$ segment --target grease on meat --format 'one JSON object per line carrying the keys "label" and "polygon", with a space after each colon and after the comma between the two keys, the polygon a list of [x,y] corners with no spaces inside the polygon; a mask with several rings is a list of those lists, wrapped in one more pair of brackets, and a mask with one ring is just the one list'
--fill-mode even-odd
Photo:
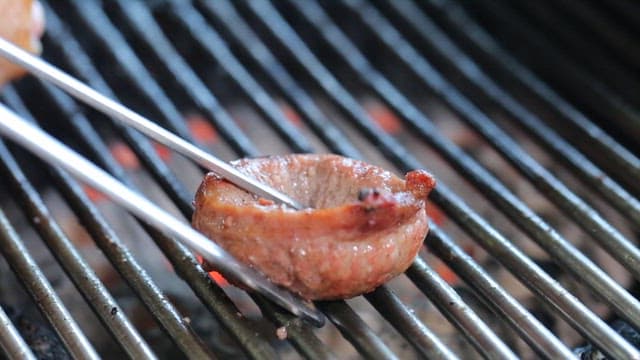
{"label": "grease on meat", "polygon": [[294,210],[257,197],[212,174],[207,174],[196,194],[193,225],[244,263],[261,271],[275,283],[287,287],[308,300],[349,298],[370,291],[406,270],[418,252],[428,229],[425,201],[436,181],[424,170],[409,171],[404,180],[387,171],[363,162],[334,155],[306,154],[240,160],[232,163],[237,169],[287,194],[308,207],[303,210]]}

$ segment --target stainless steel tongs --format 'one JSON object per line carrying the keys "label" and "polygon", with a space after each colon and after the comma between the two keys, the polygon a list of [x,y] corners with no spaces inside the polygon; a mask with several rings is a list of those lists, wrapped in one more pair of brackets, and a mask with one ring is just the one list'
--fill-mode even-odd
{"label": "stainless steel tongs", "polygon": [[[133,191],[83,157],[40,129],[24,120],[4,106],[0,104],[0,133],[23,146],[47,162],[61,167],[100,191],[144,221],[177,239],[201,255],[220,272],[259,292],[297,316],[302,317],[317,325],[321,325],[325,319],[321,313],[307,305],[298,297],[276,286],[252,269],[240,263],[223,249],[182,221],[174,217],[154,204],[143,196]],[[0,38],[0,55],[23,67],[38,78],[49,81],[57,85],[79,100],[115,119],[138,130],[153,139],[178,152],[202,166],[209,169],[234,184],[252,193],[277,201],[293,208],[300,209],[301,205],[286,195],[241,173],[227,163],[206,152],[131,110],[99,93],[83,83],[43,60]]]}

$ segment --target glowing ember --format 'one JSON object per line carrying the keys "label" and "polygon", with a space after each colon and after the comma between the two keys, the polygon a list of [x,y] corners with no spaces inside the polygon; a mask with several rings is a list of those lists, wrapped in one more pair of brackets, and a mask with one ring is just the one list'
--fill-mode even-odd
{"label": "glowing ember", "polygon": [[427,214],[431,221],[432,221],[437,225],[442,225],[446,221],[446,217],[442,210],[431,202],[428,202],[426,206],[426,210]]}
{"label": "glowing ember", "polygon": [[87,196],[92,202],[97,203],[103,201],[107,199],[106,195],[92,187],[84,184],[83,189],[84,191]]}
{"label": "glowing ember", "polygon": [[[225,287],[229,285],[228,281],[223,277],[223,275],[216,271],[210,271],[209,274],[210,278],[218,285],[222,287]],[[198,255],[196,255],[197,261],[201,264],[202,264],[204,260],[202,256]]]}
{"label": "glowing ember", "polygon": [[393,112],[387,107],[383,104],[377,101],[373,100],[367,100],[364,105],[365,109],[371,118],[376,121],[377,125],[382,129],[389,134],[396,134],[402,131],[403,127],[401,122]]}
{"label": "glowing ember", "polygon": [[194,114],[186,117],[186,121],[190,131],[195,140],[202,143],[207,144],[212,144],[217,142],[218,138],[218,134],[214,127],[204,118],[200,115]]}
{"label": "glowing ember", "polygon": [[459,279],[455,272],[444,263],[440,261],[436,261],[438,262],[434,265],[434,269],[442,279],[450,285],[454,286],[455,285],[459,282]]}
{"label": "glowing ember", "polygon": [[111,154],[118,163],[126,169],[138,169],[140,166],[139,160],[129,146],[120,141],[116,141],[109,145],[109,149]]}
{"label": "glowing ember", "polygon": [[285,103],[280,103],[280,108],[281,110],[284,114],[287,120],[296,126],[301,126],[302,124],[302,120],[300,116],[292,107]]}
{"label": "glowing ember", "polygon": [[165,163],[170,161],[172,156],[171,150],[165,146],[161,144],[153,142],[154,149],[155,151],[162,161],[166,162]]}

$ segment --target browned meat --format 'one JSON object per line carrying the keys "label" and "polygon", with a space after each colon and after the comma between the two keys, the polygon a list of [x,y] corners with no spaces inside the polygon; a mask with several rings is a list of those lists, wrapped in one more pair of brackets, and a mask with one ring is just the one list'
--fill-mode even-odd
{"label": "browned meat", "polygon": [[[34,53],[39,53],[40,49],[40,37],[44,30],[44,18],[43,11],[40,5],[37,1],[29,0],[0,0],[0,37],[4,38],[25,49]],[[3,58],[0,58],[0,85],[24,73],[23,69],[11,63]]]}
{"label": "browned meat", "polygon": [[434,179],[422,169],[406,174],[406,181],[378,167],[335,155],[288,155],[284,156],[239,160],[232,164],[241,171],[285,193],[310,208],[302,210],[294,210],[257,197],[212,174],[207,174],[196,195],[193,226],[215,241],[241,261],[261,271],[275,283],[284,286],[308,299],[329,299],[348,298],[370,291],[406,270],[416,255],[428,230],[427,216],[425,210],[426,197],[435,185]]}

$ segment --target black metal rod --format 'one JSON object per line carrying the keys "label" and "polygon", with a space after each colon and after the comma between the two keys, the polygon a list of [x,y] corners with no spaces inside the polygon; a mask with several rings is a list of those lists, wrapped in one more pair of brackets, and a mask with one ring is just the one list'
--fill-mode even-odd
{"label": "black metal rod", "polygon": [[219,66],[223,68],[235,83],[239,86],[246,96],[268,121],[294,151],[299,152],[313,152],[313,148],[302,134],[288,121],[277,104],[245,68],[230,50],[220,35],[212,28],[208,26],[203,16],[186,3],[174,2],[168,12],[177,22],[206,53],[210,58],[215,60]]}
{"label": "black metal rod", "polygon": [[73,245],[53,218],[43,201],[28,180],[5,145],[0,140],[0,170],[3,174],[3,180],[10,183],[13,194],[20,200],[21,206],[33,226],[38,232],[83,296],[88,304],[129,356],[133,358],[155,358],[154,354],[144,340],[130,322],[124,313],[94,272],[80,255]]}
{"label": "black metal rod", "polygon": [[[533,52],[545,54],[544,59],[538,57],[526,56],[517,46],[510,49],[549,82],[561,90],[565,97],[576,103],[581,107],[610,121],[627,134],[636,138],[640,136],[640,111],[629,104],[617,94],[609,89],[600,81],[594,78],[556,50],[516,12],[494,1],[480,1],[474,3],[475,9],[487,16],[494,25],[501,28],[500,35],[506,37],[509,43],[527,44],[527,54]],[[555,66],[544,65],[550,63]]]}
{"label": "black metal rod", "polygon": [[[95,89],[112,98],[117,98],[108,85],[93,66],[91,61],[81,47],[64,27],[60,20],[53,11],[47,11],[48,27],[46,39],[48,44],[55,46],[63,55],[65,62],[81,77]],[[179,205],[191,198],[189,193],[157,155],[149,140],[136,131],[116,122],[111,122],[123,136],[141,161],[149,170],[153,177],[174,201]],[[188,208],[181,207],[181,211],[188,211]]]}
{"label": "black metal rod", "polygon": [[[53,168],[52,172],[54,180],[61,188],[61,194],[65,197],[80,220],[102,251],[139,297],[145,305],[180,348],[190,356],[211,356],[177,310],[169,301],[109,226],[96,208],[92,206],[80,187],[66,173],[57,171]],[[63,113],[71,124],[84,120],[84,126],[89,127],[88,122],[79,111],[69,111],[68,107],[74,102],[60,91],[50,86],[45,85],[43,89],[50,93],[58,93],[54,98],[54,106],[63,109]],[[94,134],[92,145],[103,144],[103,154],[109,154],[100,137]],[[71,187],[67,184],[76,184]]]}
{"label": "black metal rod", "polygon": [[393,53],[398,56],[420,81],[450,106],[452,110],[459,114],[463,120],[475,128],[497,150],[526,177],[547,197],[578,224],[596,241],[631,273],[640,280],[640,249],[609,223],[594,209],[572,191],[561,181],[520,147],[512,138],[501,129],[485,114],[455,88],[420,55],[377,10],[370,6],[366,6],[359,0],[345,1],[346,5],[357,12],[358,16]]}
{"label": "black metal rod", "polygon": [[553,5],[543,1],[533,3],[511,4],[508,5],[520,9],[526,15],[529,22],[536,25],[539,33],[554,34],[548,38],[556,52],[564,53],[571,58],[575,67],[585,68],[591,75],[604,83],[619,94],[628,102],[638,107],[640,102],[637,98],[637,94],[640,90],[640,86],[636,78],[630,75],[629,70],[611,58],[612,52],[602,47],[598,41],[591,35],[582,34],[572,21],[575,16],[573,10],[568,14],[563,14],[552,8]]}
{"label": "black metal rod", "polygon": [[402,165],[400,170],[407,171],[423,167],[415,157],[395,140],[385,134],[375,123],[354,97],[317,58],[302,40],[271,4],[265,1],[252,1],[245,3],[240,3],[248,7],[260,21],[264,22],[272,36],[284,46],[294,60],[300,64],[304,70],[345,116],[364,132],[388,158]]}
{"label": "black metal rod", "polygon": [[486,303],[488,307],[505,318],[531,347],[535,351],[542,357],[549,359],[569,358],[573,356],[571,350],[565,345],[513,297],[509,294],[494,280],[468,255],[447,235],[439,228],[431,223],[428,235],[424,244],[449,266],[471,287],[481,294],[480,298]]}
{"label": "black metal rod", "polygon": [[[405,170],[422,167],[418,161],[403,148],[380,130],[374,126],[364,111],[351,96],[313,55],[303,42],[272,7],[266,2],[255,1],[248,4],[255,13],[257,17],[265,22],[274,35],[290,50],[292,55],[301,62],[310,75],[319,83],[321,87],[334,102],[343,108],[344,113],[353,115],[351,117],[384,152],[388,156],[401,165],[401,169]],[[455,196],[441,182],[435,193],[445,192],[451,197]]]}
{"label": "black metal rod", "polygon": [[35,360],[36,358],[30,347],[29,347],[7,315],[5,311],[0,306],[0,347],[6,357],[10,359],[16,359]]}
{"label": "black metal rod", "polygon": [[77,359],[100,359],[93,347],[53,289],[51,285],[9,222],[3,211],[0,209],[0,249],[6,260],[44,316],[49,322],[71,355]]}
{"label": "black metal rod", "polygon": [[[361,78],[370,82],[372,88],[403,118],[409,120],[418,131],[441,151],[458,168],[470,176],[473,182],[482,184],[483,193],[493,194],[492,199],[497,200],[499,205],[508,207],[508,215],[542,242],[556,254],[556,259],[565,262],[575,275],[582,279],[589,279],[589,284],[599,291],[610,296],[610,301],[621,313],[625,313],[631,319],[638,321],[638,306],[635,299],[578,251],[565,241],[520,201],[505,187],[488,172],[442,136],[438,136],[428,120],[416,109],[383,77],[370,66],[367,61],[340,31],[336,26],[332,24],[326,15],[321,15],[322,9],[309,3],[297,7],[303,15],[325,34],[327,42],[334,46],[355,71],[360,72]],[[358,11],[362,11],[367,7],[359,2]],[[522,279],[522,274],[515,270],[514,274]],[[368,20],[375,15],[368,11]],[[579,323],[573,322],[574,326],[582,327]],[[440,193],[436,192],[434,198],[438,198]],[[294,2],[297,6],[303,3]]]}
{"label": "black metal rod", "polygon": [[[238,310],[219,287],[214,284],[190,251],[176,241],[167,237],[147,226],[142,226],[152,238],[171,262],[176,273],[181,277],[185,279],[199,298],[229,330],[251,356],[258,359],[269,358],[274,355],[273,350],[263,338],[256,335],[247,323],[238,318]],[[73,109],[73,101],[67,96],[59,92],[57,107],[63,112],[71,125],[71,129],[91,152],[96,160],[109,171],[131,187],[136,188],[123,169],[114,161],[102,139],[95,131],[86,118],[80,113]],[[156,288],[155,293],[149,289],[144,288],[145,279],[142,284],[136,282],[137,287],[144,287],[139,290],[142,296],[147,296],[146,301],[154,316],[159,317],[160,322],[166,322],[166,326],[172,326],[177,340],[181,341],[185,335],[181,335],[178,326],[188,328],[188,326],[172,306]],[[79,206],[76,212],[87,225],[89,230],[94,230],[93,237],[108,238],[114,235],[105,223],[94,218],[97,214],[85,212]],[[135,281],[139,276],[135,273],[142,270],[138,265],[138,270],[132,269],[128,271],[119,270],[127,281]],[[75,192],[65,195],[72,206],[78,203],[78,197],[84,195]],[[123,266],[127,266],[134,259],[124,260]],[[179,319],[179,325],[172,322]],[[191,351],[193,356],[196,351]]]}
{"label": "black metal rod", "polygon": [[[216,128],[235,151],[245,156],[257,156],[259,152],[234,121],[231,116],[222,106],[217,99],[169,41],[160,28],[146,5],[138,1],[117,1],[116,4],[137,36],[141,38],[159,61],[174,78],[188,99],[193,100],[199,111],[206,115]],[[110,46],[126,46],[121,41]],[[110,44],[114,41],[110,39]],[[138,83],[134,79],[133,83]]]}
{"label": "black metal rod", "polygon": [[[75,39],[65,28],[56,12],[44,4],[47,11],[48,26],[46,36],[48,43],[55,46],[63,55],[64,60],[67,65],[94,89],[113,99],[119,99],[94,66],[91,60]],[[190,207],[182,204],[190,204],[191,195],[156,153],[150,141],[138,132],[118,122],[109,122],[119,131],[144,165],[183,213],[190,211]],[[99,23],[108,27],[108,19],[96,18],[95,21],[103,20]],[[86,20],[83,16],[79,16],[90,29],[89,25],[94,20]],[[72,2],[77,5],[85,2]]]}
{"label": "black metal rod", "polygon": [[[126,176],[124,171],[107,155],[106,147],[102,144],[99,149],[94,148],[102,143],[102,139],[93,131],[87,121],[82,119],[82,117],[74,116],[71,123],[74,125],[71,129],[79,133],[81,139],[89,139],[84,141],[89,148],[93,148],[92,152],[94,157],[100,161],[111,172],[120,176]],[[193,255],[186,256],[183,252],[181,256],[172,254],[181,254],[175,250],[170,248],[177,246],[165,240],[160,241],[157,236],[152,236],[168,256],[173,259],[177,272],[192,273],[200,268],[195,262],[188,264],[184,264],[182,267],[176,266],[176,263],[185,262],[184,259],[193,259]],[[99,76],[96,72],[91,70],[89,59],[87,63],[79,63],[74,66],[77,71],[84,71],[92,76],[84,76],[90,80]],[[191,203],[179,198],[172,197],[184,209],[183,213],[185,217],[190,218],[192,209]],[[254,350],[253,356],[259,357],[261,350],[264,357],[264,346],[248,350]],[[251,339],[243,332],[237,332],[240,341],[246,342]],[[78,46],[75,51],[85,54]],[[198,277],[193,273],[191,277],[194,281]],[[201,297],[205,296],[210,302],[210,297],[204,293]],[[67,111],[70,117],[75,111]],[[200,286],[201,293],[206,290],[204,287]],[[97,84],[104,83],[103,81],[96,81]],[[67,56],[73,52],[67,51]],[[210,285],[210,281],[207,276],[207,280]],[[228,321],[233,317],[227,317]],[[249,342],[249,345],[256,345]],[[69,46],[66,42],[64,45]]]}
{"label": "black metal rod", "polygon": [[[297,89],[297,85],[291,83],[292,79],[269,50],[248,27],[229,3],[222,1],[203,3],[204,8],[210,9],[210,14],[226,24],[231,34],[238,38],[238,43],[245,47],[270,75],[275,82],[285,91],[292,88]],[[404,306],[400,304],[392,293],[380,290],[377,296],[371,295],[370,299],[375,299],[376,307],[382,309],[381,314],[395,326],[402,329],[400,333],[424,355],[434,350],[438,351],[442,350],[446,351],[446,348],[437,346],[441,344]],[[396,311],[392,314],[388,313],[389,309],[381,304],[386,304],[390,306],[394,304],[399,306],[392,308]],[[408,330],[412,328],[419,332],[420,336],[414,336]],[[449,353],[440,353],[441,356],[453,356]]]}
{"label": "black metal rod", "polygon": [[195,142],[178,109],[128,45],[121,32],[109,20],[101,9],[101,3],[97,1],[85,2],[73,2],[72,9],[78,14],[77,18],[81,20],[83,25],[83,31],[88,31],[92,36],[92,40],[104,48],[112,50],[106,52],[114,61],[123,76],[133,79],[129,84],[161,118],[165,124],[170,124],[177,135],[194,143]]}
{"label": "black metal rod", "polygon": [[378,308],[382,311],[380,312],[384,312],[386,310],[382,310],[382,308]]}
{"label": "black metal rod", "polygon": [[[238,321],[237,315],[238,311],[220,288],[213,284],[207,273],[203,271],[191,253],[174,241],[170,241],[160,234],[154,234],[153,238],[172,262],[177,273],[188,282],[194,291],[201,300],[231,332],[253,358],[266,358],[274,356],[273,350],[262,337],[257,337],[244,321]],[[74,115],[75,110],[67,109],[67,116],[73,117],[72,128],[85,143],[89,147],[96,158],[111,172],[121,179],[127,179],[126,173],[108,154],[107,148],[102,143],[102,139],[93,131],[89,122],[80,116]],[[99,85],[106,91],[111,92],[98,73],[91,65],[91,63],[79,46],[72,48],[70,43],[64,42],[63,47],[70,48],[66,52],[67,56],[74,52],[85,56],[86,61],[72,63],[75,70],[84,72],[84,77]],[[175,189],[163,187],[178,206],[186,218],[190,218],[193,210],[191,200],[179,194],[171,196]],[[231,131],[229,136],[235,136],[237,131]],[[231,139],[236,142],[241,143],[243,139]],[[253,149],[252,143],[247,144]],[[127,182],[132,185],[131,181]]]}
{"label": "black metal rod", "polygon": [[[308,117],[316,116],[317,109],[314,104],[309,111],[306,101],[312,104],[311,100],[301,87],[295,83],[293,79],[268,49],[242,19],[230,3],[223,1],[202,3],[204,7],[209,10],[210,14],[227,26],[231,35],[236,37],[240,45],[244,47],[271,77],[274,83],[278,84],[283,92],[290,93],[289,97],[294,104],[302,95],[304,102],[296,106],[302,114]],[[401,304],[392,292],[381,289],[368,297],[377,308],[385,308],[381,312],[393,325],[400,329],[401,334],[424,355],[432,355],[437,354],[442,357],[448,357],[453,356],[431,332],[419,322],[411,312]],[[349,157],[354,157],[353,150],[346,153],[344,147],[331,146],[331,142],[329,146]],[[335,139],[341,144],[345,144],[346,139]],[[414,329],[420,335],[416,336],[410,329]],[[326,128],[324,119],[321,127]],[[394,309],[393,313],[389,313],[389,309]]]}
{"label": "black metal rod", "polygon": [[[535,263],[495,230],[481,217],[461,202],[451,203],[442,201],[437,203],[460,225],[470,234],[472,234],[489,253],[506,267],[542,300],[548,304],[554,309],[573,327],[606,352],[611,354],[618,353],[622,356],[637,356],[635,355],[622,355],[623,352],[637,352],[633,348],[601,319],[597,317],[594,313],[546,273]],[[431,198],[436,201],[440,194],[432,193]]]}
{"label": "black metal rod", "polygon": [[579,179],[583,181],[596,190],[626,217],[640,226],[640,202],[612,179],[576,149],[556,133],[539,118],[523,106],[511,95],[496,83],[469,57],[458,48],[448,37],[420,8],[408,1],[387,3],[401,15],[403,19],[428,43],[429,47],[435,49],[444,59],[447,63],[455,66],[458,71],[464,75],[467,80],[479,89],[473,95],[481,94],[497,104],[515,120],[525,128],[555,154],[565,159],[566,163],[577,173]]}
{"label": "black metal rod", "polygon": [[[490,253],[499,255],[495,257],[500,261],[544,300],[566,317],[571,324],[582,331],[589,338],[599,342],[610,351],[633,351],[626,342],[574,297],[570,294],[529,259],[512,245],[480,216],[471,209],[443,183],[439,182],[438,186],[431,195],[431,199],[438,204],[459,224],[468,232]],[[273,7],[267,1],[253,1],[248,4],[258,18],[265,22],[273,36],[286,46],[294,58],[300,62],[305,69],[337,104],[345,104],[340,101],[345,96],[352,100],[348,92],[334,92],[335,86],[327,88],[323,85],[337,85],[339,89],[343,89],[331,74],[313,54]],[[372,125],[367,119],[352,117],[356,124],[383,152],[404,170],[422,167],[418,161],[394,140]],[[345,109],[347,113],[359,113],[363,111],[355,101],[348,104],[359,107],[355,109]],[[602,342],[604,334],[607,340]]]}
{"label": "black metal rod", "polygon": [[[206,33],[203,27],[207,26],[203,19],[200,18],[200,15],[191,8],[188,8],[185,6],[179,8],[185,13],[180,13],[185,16],[179,16],[179,18],[184,25],[187,26],[187,22],[190,27],[191,34],[195,37],[199,34]],[[377,342],[379,342],[379,340],[371,338],[366,341],[369,341],[369,345],[355,345],[358,346],[364,346],[365,348],[359,349],[364,352],[365,350],[366,346],[371,346]],[[333,313],[327,313],[327,316],[331,319],[332,317],[335,318],[340,315]],[[218,48],[210,45],[206,45],[211,47],[210,53],[218,50]],[[359,338],[350,338],[351,340],[356,341],[363,341]],[[178,12],[174,11],[174,16],[178,18],[177,13]],[[213,31],[213,28],[208,28],[207,31]],[[357,328],[354,328],[353,331],[357,331]],[[201,41],[202,43],[205,37]],[[355,323],[351,323],[351,324],[355,325]]]}
{"label": "black metal rod", "polygon": [[325,139],[325,141],[326,141],[326,140]]}
{"label": "black metal rod", "polygon": [[622,0],[612,0],[605,3],[595,1],[600,5],[605,6],[607,10],[614,14],[617,21],[624,24],[630,31],[640,35],[640,7],[638,3],[632,1]]}
{"label": "black metal rod", "polygon": [[317,305],[327,316],[343,335],[365,358],[376,359],[398,359],[365,322],[343,301],[332,301],[318,302]]}
{"label": "black metal rod", "polygon": [[315,335],[310,325],[295,317],[290,314],[279,309],[259,294],[250,294],[255,303],[260,307],[262,314],[276,325],[285,329],[287,339],[298,351],[304,357],[311,360],[315,359],[319,360],[324,359],[339,359],[334,352]]}
{"label": "black metal rod", "polygon": [[362,155],[343,134],[326,116],[317,106],[312,99],[310,94],[293,78],[265,44],[259,38],[233,7],[231,3],[225,0],[204,2],[202,6],[207,13],[223,24],[227,29],[229,34],[234,37],[236,43],[246,51],[260,68],[265,72],[279,89],[282,95],[287,99],[319,137],[333,151],[351,158],[361,159]]}
{"label": "black metal rod", "polygon": [[420,356],[429,359],[448,359],[453,360],[459,358],[449,348],[410,311],[402,303],[396,294],[390,289],[386,285],[382,285],[372,292],[365,295],[366,299],[386,318],[415,349]]}
{"label": "black metal rod", "polygon": [[513,80],[527,88],[530,94],[546,103],[557,115],[576,129],[576,135],[572,138],[583,139],[583,151],[593,150],[602,154],[612,166],[615,173],[624,180],[626,185],[637,184],[631,187],[637,191],[640,187],[635,179],[640,178],[640,159],[597,126],[584,114],[563,98],[497,43],[488,33],[466,14],[463,8],[456,3],[445,3],[438,1],[426,1],[421,4],[426,7],[432,15],[444,19],[448,24],[447,31],[450,36],[458,35],[467,50],[473,53],[476,58],[480,58],[485,66],[499,64],[499,71],[503,74],[509,74]]}
{"label": "black metal rod", "polygon": [[603,13],[587,2],[574,2],[565,0],[561,0],[553,3],[557,6],[561,7],[565,15],[572,14],[571,18],[579,22],[582,27],[590,28],[589,34],[600,39],[600,43],[608,48],[615,53],[615,56],[631,69],[635,70],[636,77],[640,68],[640,49],[638,41],[639,40],[612,19],[605,16]]}
{"label": "black metal rod", "polygon": [[516,356],[478,316],[451,287],[438,276],[419,255],[407,271],[406,274],[416,285],[450,321],[458,327],[462,332],[480,352],[486,359],[511,358],[517,358]]}

